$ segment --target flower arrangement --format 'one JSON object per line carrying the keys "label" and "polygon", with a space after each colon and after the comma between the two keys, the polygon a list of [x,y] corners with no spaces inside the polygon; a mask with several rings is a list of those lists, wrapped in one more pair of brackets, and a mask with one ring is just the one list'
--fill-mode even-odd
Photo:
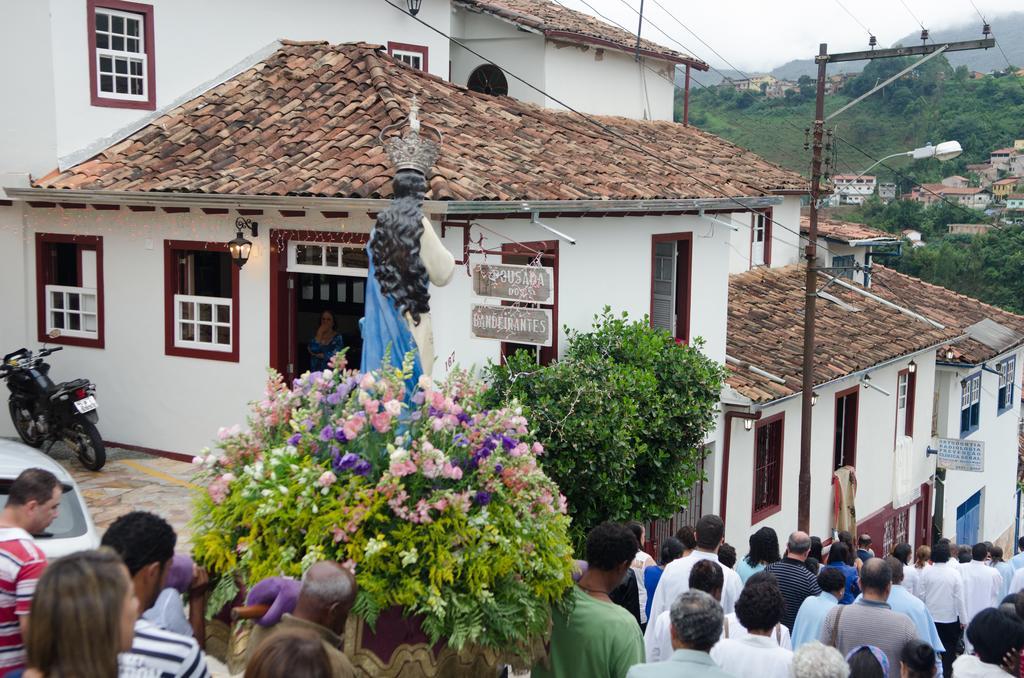
{"label": "flower arrangement", "polygon": [[290,388],[273,372],[262,400],[253,404],[249,431],[221,430],[217,444],[197,457],[197,482],[206,486],[197,494],[194,518],[194,553],[198,562],[220,576],[210,607],[214,612],[235,595],[235,578],[250,586],[269,576],[299,576],[311,563],[329,558],[352,566],[360,587],[354,611],[372,625],[383,610],[398,605],[407,614],[420,615],[422,628],[433,643],[443,638],[456,651],[470,645],[525,655],[549,629],[551,606],[566,603],[573,565],[565,500],[536,462],[544,447],[532,437],[520,407],[486,410],[480,406],[483,383],[466,373],[456,373],[439,385],[424,376],[410,394],[405,389],[412,364],[365,374],[345,369],[344,356],[337,356],[328,370],[304,374]]}

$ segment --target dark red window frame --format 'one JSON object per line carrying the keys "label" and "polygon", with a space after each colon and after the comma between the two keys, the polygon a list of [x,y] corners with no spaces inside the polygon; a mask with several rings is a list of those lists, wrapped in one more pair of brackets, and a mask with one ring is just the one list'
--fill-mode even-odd
{"label": "dark red window frame", "polygon": [[[105,333],[103,266],[103,236],[89,236],[70,234],[36,233],[35,241],[36,257],[36,282],[37,328],[38,342],[45,343],[104,349]],[[52,271],[47,257],[52,243],[71,243],[79,245],[79,284],[81,284],[81,249],[93,249],[96,253],[97,339],[90,339],[78,337],[64,337],[50,338],[46,336],[46,301],[45,286],[51,283]]]}
{"label": "dark red window frame", "polygon": [[[771,207],[758,210],[751,211],[751,223],[749,255],[748,260],[752,269],[755,265],[761,265],[770,267],[771,263],[773,223],[773,211]],[[753,250],[756,221],[759,215],[763,215],[765,222],[763,263],[755,264],[753,260]]]}
{"label": "dark red window frame", "polygon": [[[914,428],[914,417],[916,394],[916,371],[912,373],[909,369],[899,370],[898,379],[905,375],[907,378],[907,387],[906,420],[903,435],[912,437]],[[897,383],[897,409],[898,407],[898,381]]]}
{"label": "dark red window frame", "polygon": [[[753,440],[753,464],[752,525],[780,511],[782,507],[782,486],[783,476],[785,412],[756,421]],[[769,486],[765,496],[759,506],[758,489],[767,474]]]}
{"label": "dark red window frame", "polygon": [[394,56],[394,51],[397,50],[409,52],[414,52],[420,54],[422,59],[422,66],[421,70],[424,72],[429,72],[429,60],[428,62],[429,49],[427,46],[414,44],[388,41],[387,46],[387,51],[389,56]]}
{"label": "dark red window frame", "polygon": [[846,452],[843,465],[856,466],[859,416],[859,392],[861,387],[859,385],[840,391],[835,394],[835,409],[833,418],[834,426],[833,436],[834,440],[833,461],[833,469],[839,468],[838,461],[839,451],[836,426],[836,421],[841,400],[849,396],[854,396],[852,411],[852,426],[848,425],[848,420],[844,417],[844,451]]}
{"label": "dark red window frame", "polygon": [[240,268],[233,263],[230,264],[232,289],[231,294],[232,314],[231,319],[232,347],[230,351],[219,351],[177,347],[174,343],[175,327],[174,310],[174,298],[177,287],[177,263],[174,259],[175,252],[192,251],[215,251],[228,252],[227,244],[223,242],[164,240],[164,310],[165,332],[165,355],[172,356],[216,360],[230,362],[239,362],[239,349],[241,341],[239,317],[240,313],[239,290]]}
{"label": "dark red window frame", "polygon": [[[678,343],[689,343],[691,326],[690,320],[692,281],[693,235],[689,232],[682,233],[658,234],[652,235],[651,250],[650,291],[650,301],[649,318],[652,325],[654,314],[654,281],[656,262],[656,247],[658,243],[665,242],[687,243],[685,257],[678,256],[674,280],[678,294],[681,277],[681,267],[685,266],[685,289],[682,295],[677,294],[676,303],[676,325],[673,334]],[[684,304],[684,308],[680,308],[680,304]]]}
{"label": "dark red window frame", "polygon": [[[87,39],[90,89],[90,101],[92,106],[129,109],[156,110],[154,14],[154,6],[122,0],[87,0]],[[125,100],[105,97],[99,93],[96,57],[96,9],[108,9],[138,14],[143,17],[143,35],[147,60],[146,86],[147,100]]]}
{"label": "dark red window frame", "polygon": [[[541,253],[541,265],[553,267],[553,303],[550,307],[552,319],[552,343],[550,347],[540,346],[540,363],[546,366],[558,358],[558,344],[559,268],[559,241],[555,240],[517,243],[506,243],[502,245],[502,263],[512,263],[507,257],[535,257],[537,252]],[[512,352],[513,344],[502,342],[500,346],[500,355],[503,362]],[[545,304],[541,308],[548,308]]]}

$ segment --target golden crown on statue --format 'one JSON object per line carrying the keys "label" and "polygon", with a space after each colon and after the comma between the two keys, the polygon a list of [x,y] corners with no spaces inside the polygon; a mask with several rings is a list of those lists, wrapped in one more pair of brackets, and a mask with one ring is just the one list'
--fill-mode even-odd
{"label": "golden crown on statue", "polygon": [[392,137],[383,142],[390,159],[396,170],[415,170],[428,177],[430,171],[439,154],[439,144],[420,135],[421,123],[418,116],[419,112],[419,103],[414,95],[408,118],[409,128],[402,137]]}

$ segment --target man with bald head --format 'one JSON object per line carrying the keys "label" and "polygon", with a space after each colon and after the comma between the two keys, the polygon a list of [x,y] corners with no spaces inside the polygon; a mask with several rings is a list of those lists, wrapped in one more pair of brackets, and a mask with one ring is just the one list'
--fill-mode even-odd
{"label": "man with bald head", "polygon": [[811,546],[810,536],[806,532],[796,531],[789,536],[785,557],[781,560],[768,565],[764,570],[776,576],[785,604],[785,608],[782,623],[792,632],[797,613],[805,599],[819,595],[821,590],[816,577],[805,565]]}
{"label": "man with bald head", "polygon": [[354,577],[348,569],[334,561],[320,561],[312,565],[304,576],[295,609],[291,614],[285,614],[269,635],[285,630],[298,630],[313,631],[320,639],[330,659],[333,677],[354,678],[355,672],[351,662],[342,652],[342,637],[347,619],[356,597],[357,585]]}

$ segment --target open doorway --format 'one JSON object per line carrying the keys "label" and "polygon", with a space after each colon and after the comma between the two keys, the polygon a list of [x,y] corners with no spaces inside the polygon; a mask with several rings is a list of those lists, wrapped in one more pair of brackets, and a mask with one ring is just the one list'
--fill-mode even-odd
{"label": "open doorway", "polygon": [[270,364],[289,381],[309,370],[311,366],[310,341],[315,337],[321,316],[327,310],[335,316],[335,332],[341,336],[350,368],[359,368],[362,348],[359,320],[364,316],[368,258],[365,247],[368,234],[331,232],[280,230],[271,230],[270,285],[271,347]]}

